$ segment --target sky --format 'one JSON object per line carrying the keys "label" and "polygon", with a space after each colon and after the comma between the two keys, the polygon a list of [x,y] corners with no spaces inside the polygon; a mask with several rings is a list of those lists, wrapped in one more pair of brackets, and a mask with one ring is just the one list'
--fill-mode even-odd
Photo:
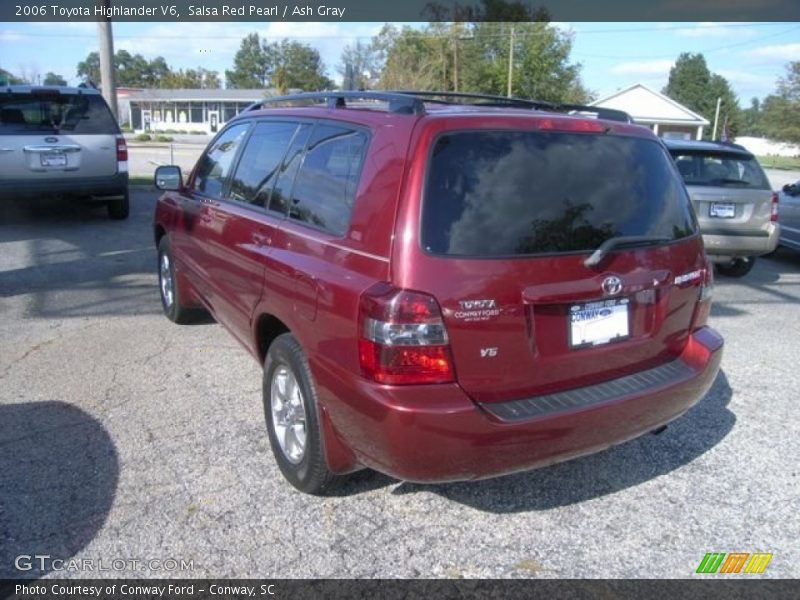
{"label": "sky", "polygon": [[[599,98],[639,82],[659,91],[666,84],[670,68],[681,52],[703,53],[711,70],[729,81],[743,108],[748,106],[752,97],[762,98],[773,92],[789,61],[800,60],[800,22],[762,23],[558,23],[554,25],[574,36],[571,61],[582,63],[582,81]],[[224,69],[230,69],[242,37],[253,31],[270,40],[289,38],[309,44],[319,50],[331,79],[342,81],[337,68],[343,47],[358,40],[366,43],[384,23],[303,23],[281,22],[257,23],[131,23],[115,22],[113,26],[115,50],[124,49],[151,59],[162,55],[171,68],[195,68],[199,66],[218,71],[224,80]],[[97,48],[97,27],[95,22],[33,23],[0,23],[0,67],[16,74],[38,74],[43,77],[49,71],[62,75],[71,84],[77,84],[76,65]]]}

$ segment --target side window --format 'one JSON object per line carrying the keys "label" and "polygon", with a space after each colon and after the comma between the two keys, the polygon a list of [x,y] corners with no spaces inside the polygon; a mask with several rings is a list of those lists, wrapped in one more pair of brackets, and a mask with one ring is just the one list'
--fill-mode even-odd
{"label": "side window", "polygon": [[319,124],[312,134],[306,155],[297,177],[292,195],[291,218],[325,230],[336,235],[343,235],[348,227],[367,140],[365,133],[343,127]]}
{"label": "side window", "polygon": [[266,208],[270,192],[277,178],[278,169],[297,128],[297,123],[287,122],[261,122],[257,123],[244,148],[232,180],[230,198],[234,200]]}
{"label": "side window", "polygon": [[309,124],[301,124],[298,128],[293,140],[281,166],[269,204],[269,210],[286,214],[288,205],[288,199],[300,161],[301,161],[311,127]]}
{"label": "side window", "polygon": [[249,123],[241,123],[233,126],[223,132],[201,158],[197,170],[197,174],[195,178],[195,188],[206,195],[214,197],[221,197],[226,179],[230,172],[236,152],[244,137],[249,127]]}

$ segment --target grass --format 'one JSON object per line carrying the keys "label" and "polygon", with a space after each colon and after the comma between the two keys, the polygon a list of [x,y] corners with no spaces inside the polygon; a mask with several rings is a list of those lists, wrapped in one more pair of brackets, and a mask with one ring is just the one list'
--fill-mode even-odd
{"label": "grass", "polygon": [[758,156],[757,158],[760,165],[765,168],[795,170],[800,170],[800,157],[794,157],[776,156],[773,155],[769,156]]}
{"label": "grass", "polygon": [[152,175],[147,176],[135,175],[137,176],[129,175],[129,186],[154,186],[154,180]]}

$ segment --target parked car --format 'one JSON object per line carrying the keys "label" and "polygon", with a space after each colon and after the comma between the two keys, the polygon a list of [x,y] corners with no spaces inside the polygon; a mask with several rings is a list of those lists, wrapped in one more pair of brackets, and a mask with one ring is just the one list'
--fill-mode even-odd
{"label": "parked car", "polygon": [[781,225],[779,243],[780,245],[800,251],[800,181],[793,184],[788,184],[783,187],[779,197],[778,205],[779,217]]}
{"label": "parked car", "polygon": [[0,89],[0,195],[15,199],[52,194],[77,197],[105,203],[112,219],[125,219],[129,213],[127,146],[117,123],[100,93],[93,88],[5,86]]}
{"label": "parked car", "polygon": [[732,277],[743,277],[754,267],[756,257],[774,251],[778,242],[780,228],[778,224],[777,195],[772,192],[768,179],[754,156],[741,146],[729,143],[679,140],[664,140],[685,182],[699,221],[707,253],[721,274]]}
{"label": "parked car", "polygon": [[263,397],[268,435],[279,468],[295,488],[320,494],[340,475],[367,466],[400,479],[420,482],[476,479],[533,468],[595,452],[664,426],[700,400],[718,373],[723,339],[706,324],[711,302],[712,275],[688,196],[663,144],[648,130],[625,122],[551,112],[532,102],[455,94],[342,92],[310,94],[270,101],[233,119],[212,141],[185,183],[178,167],[158,167],[154,181],[163,191],[154,215],[161,298],[166,317],[180,324],[205,308],[264,366]]}

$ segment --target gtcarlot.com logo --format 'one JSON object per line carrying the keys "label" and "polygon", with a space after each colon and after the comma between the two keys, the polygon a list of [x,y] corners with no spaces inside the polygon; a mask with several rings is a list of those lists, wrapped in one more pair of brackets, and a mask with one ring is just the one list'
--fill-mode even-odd
{"label": "gtcarlot.com logo", "polygon": [[38,554],[31,555],[20,555],[15,558],[14,565],[17,570],[24,572],[33,570],[63,572],[138,571],[162,571],[166,572],[179,571],[194,571],[194,560],[175,559],[173,558],[157,559],[122,558],[104,559],[94,559],[76,558],[66,559],[54,558],[50,555]]}
{"label": "gtcarlot.com logo", "polygon": [[759,574],[764,572],[773,556],[773,553],[751,553],[742,552],[738,553],[706,553],[700,564],[696,569],[696,573],[707,574],[713,574],[717,573],[724,574]]}

